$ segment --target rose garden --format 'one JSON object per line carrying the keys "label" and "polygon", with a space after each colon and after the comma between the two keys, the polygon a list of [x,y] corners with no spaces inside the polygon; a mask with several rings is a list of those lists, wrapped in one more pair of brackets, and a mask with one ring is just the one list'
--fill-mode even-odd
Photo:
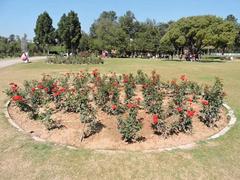
{"label": "rose garden", "polygon": [[228,122],[225,110],[222,105],[225,94],[223,90],[223,84],[219,78],[216,79],[213,85],[201,85],[188,79],[187,75],[181,75],[181,77],[165,82],[160,80],[160,75],[153,71],[150,76],[146,75],[142,70],[138,70],[136,75],[130,74],[118,74],[114,73],[102,74],[96,69],[91,72],[81,71],[78,73],[67,73],[57,76],[43,75],[42,80],[35,80],[25,81],[22,87],[15,83],[10,83],[10,86],[5,92],[11,100],[9,110],[10,115],[16,122],[21,127],[26,131],[31,134],[56,143],[80,147],[96,149],[121,149],[144,150],[175,146],[202,140],[219,131],[226,126]]}
{"label": "rose garden", "polygon": [[240,83],[239,79],[240,65],[240,23],[236,16],[240,2],[198,2],[187,0],[183,3],[178,1],[120,2],[80,1],[42,2],[30,1],[15,2],[5,1],[1,3],[0,32],[0,180],[19,179],[138,179],[240,179],[240,159],[239,152],[240,126],[239,122],[240,114]]}

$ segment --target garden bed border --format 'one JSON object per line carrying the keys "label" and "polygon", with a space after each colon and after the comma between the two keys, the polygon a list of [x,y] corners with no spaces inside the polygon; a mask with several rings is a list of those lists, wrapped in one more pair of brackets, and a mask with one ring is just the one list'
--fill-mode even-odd
{"label": "garden bed border", "polygon": [[[180,149],[180,150],[191,149],[197,146],[199,142],[212,140],[216,139],[225,134],[234,126],[237,120],[237,119],[232,108],[228,105],[225,103],[223,103],[223,107],[227,110],[227,118],[229,118],[229,122],[228,122],[227,126],[220,131],[204,140],[198,141],[192,143],[176,146],[164,148],[155,149],[151,150],[143,150],[139,152],[155,152],[170,151]],[[52,143],[44,139],[40,138],[37,136],[30,134],[25,131],[19,126],[15,123],[15,122],[11,117],[8,111],[8,108],[11,102],[12,101],[7,101],[7,102],[4,107],[4,112],[5,116],[10,124],[14,127],[20,132],[26,135],[31,137],[34,140],[38,142],[47,142],[52,144]],[[100,149],[96,149],[92,151],[103,152],[132,152],[134,151],[120,150],[114,150]],[[80,148],[69,145],[57,143],[53,143],[55,145],[58,146],[58,145],[61,146],[66,147],[70,149],[80,149]]]}

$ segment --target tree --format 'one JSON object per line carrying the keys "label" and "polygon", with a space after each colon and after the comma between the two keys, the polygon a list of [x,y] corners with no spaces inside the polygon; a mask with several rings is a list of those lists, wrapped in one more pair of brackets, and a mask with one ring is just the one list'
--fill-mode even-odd
{"label": "tree", "polygon": [[90,30],[91,44],[91,48],[98,51],[104,50],[108,50],[110,52],[113,50],[117,50],[119,54],[124,54],[126,50],[127,43],[126,42],[127,36],[125,32],[121,28],[118,22],[116,21],[117,19],[116,13],[114,11],[111,11],[107,12],[103,12],[100,16],[92,25]]}
{"label": "tree", "polygon": [[238,20],[234,15],[231,14],[227,16],[225,20],[227,21],[231,21],[232,22],[237,23],[237,19]]}
{"label": "tree", "polygon": [[119,21],[120,27],[125,33],[127,35],[126,39],[126,43],[127,45],[126,50],[128,55],[132,54],[134,50],[134,48],[133,41],[134,43],[136,36],[137,31],[138,33],[139,27],[139,23],[136,19],[134,14],[130,11],[127,11],[124,16],[119,17]]}
{"label": "tree", "polygon": [[191,53],[199,53],[204,47],[212,45],[216,48],[220,48],[224,51],[228,47],[229,47],[233,44],[236,37],[236,28],[233,22],[225,21],[221,18],[215,16],[211,16],[196,16],[184,18],[181,19],[171,25],[168,31],[161,40],[161,44],[170,45],[174,47],[175,52],[179,51],[183,51],[183,49],[187,49]]}
{"label": "tree", "polygon": [[88,51],[90,48],[90,38],[88,34],[83,31],[81,32],[82,36],[80,40],[79,49],[81,51]]}
{"label": "tree", "polygon": [[78,49],[81,37],[81,27],[77,13],[73,12],[75,11],[71,11],[67,14],[69,15],[63,14],[58,24],[58,36],[60,43],[64,44],[69,54],[71,51],[71,53],[76,54],[77,50]]}
{"label": "tree", "polygon": [[35,34],[34,41],[38,46],[42,48],[44,53],[45,53],[46,49],[49,53],[49,45],[54,43],[55,38],[54,37],[54,32],[55,30],[52,25],[52,20],[48,13],[46,11],[44,12],[38,16],[35,29],[34,28]]}
{"label": "tree", "polygon": [[215,34],[210,38],[209,38],[215,47],[221,49],[222,53],[223,54],[224,54],[227,48],[233,48],[233,46],[236,41],[238,33],[237,27],[235,23],[231,21],[225,21],[216,26],[213,32]]}
{"label": "tree", "polygon": [[136,32],[136,37],[134,41],[135,46],[135,50],[142,53],[148,53],[157,54],[161,52],[160,41],[163,36],[164,34],[165,36],[166,31],[169,26],[167,23],[156,23],[156,21],[154,20],[147,19],[144,23],[140,23],[138,32]]}
{"label": "tree", "polygon": [[120,17],[119,18],[119,22],[120,26],[125,32],[129,37],[129,39],[133,39],[138,28],[137,27],[137,21],[134,14],[130,11],[127,11],[125,15]]}

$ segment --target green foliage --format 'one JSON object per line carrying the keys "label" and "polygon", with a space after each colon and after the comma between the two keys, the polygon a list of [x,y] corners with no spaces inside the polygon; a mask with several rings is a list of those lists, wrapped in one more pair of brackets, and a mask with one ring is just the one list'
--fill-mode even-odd
{"label": "green foliage", "polygon": [[100,51],[103,50],[107,50],[110,52],[113,50],[118,50],[118,53],[124,52],[127,45],[127,41],[126,40],[127,36],[125,32],[121,29],[119,24],[116,21],[116,13],[112,11],[109,12],[103,12],[98,19],[98,20],[93,23],[90,30],[91,44],[91,49]]}
{"label": "green foliage", "polygon": [[8,56],[12,57],[13,56],[17,57],[20,56],[21,52],[21,41],[19,36],[16,36],[12,34],[13,35],[11,35],[7,38],[0,36],[0,58],[3,58]]}
{"label": "green foliage", "polygon": [[134,90],[136,86],[135,87],[135,82],[134,78],[132,74],[128,75],[125,75],[124,73],[123,78],[124,87],[125,95],[125,100],[126,102],[130,101],[133,96],[135,95]]}
{"label": "green foliage", "polygon": [[46,112],[40,113],[38,117],[43,123],[48,130],[52,130],[58,128],[58,129],[62,127],[63,127],[63,126],[51,118],[52,114],[52,109],[47,109]]}
{"label": "green foliage", "polygon": [[[200,118],[203,123],[210,127],[211,127],[215,126],[220,117],[219,114],[220,108],[222,107],[223,101],[225,94],[223,91],[223,85],[220,79],[218,78],[216,78],[215,82],[212,88],[210,88],[207,86],[205,87],[204,92],[204,101],[202,102],[203,106],[203,108],[201,111],[201,113]],[[205,101],[207,102],[204,102]]]}
{"label": "green foliage", "polygon": [[143,73],[143,71],[141,70],[137,70],[137,74],[135,78],[136,83],[139,84],[144,84],[148,82],[149,80],[147,74]]}
{"label": "green foliage", "polygon": [[176,86],[175,90],[174,91],[175,94],[174,99],[175,104],[178,105],[182,104],[186,97],[185,98],[187,87],[187,82],[182,82],[180,85]]}
{"label": "green foliage", "polygon": [[111,84],[108,82],[103,78],[104,79],[99,80],[99,82],[97,82],[101,85],[97,88],[97,91],[95,95],[94,96],[95,101],[98,106],[101,107],[102,107],[107,104],[110,100],[110,98]]}
{"label": "green foliage", "polygon": [[34,30],[35,34],[34,41],[37,45],[43,48],[44,52],[47,50],[49,51],[49,45],[54,44],[55,38],[55,30],[52,25],[52,20],[48,13],[46,11],[44,12],[38,16],[36,23],[36,26]]}
{"label": "green foliage", "polygon": [[[80,113],[80,120],[83,125],[81,140],[90,136],[95,133],[100,131],[102,125],[97,119],[96,112],[102,111],[112,115],[122,115],[118,120],[118,128],[124,141],[133,142],[140,139],[139,132],[142,127],[142,122],[137,119],[137,112],[140,107],[142,112],[152,114],[153,118],[152,127],[154,132],[164,137],[174,134],[183,133],[190,133],[192,130],[192,119],[195,114],[195,106],[199,107],[198,100],[203,98],[203,108],[199,117],[201,121],[210,127],[214,126],[219,118],[220,110],[222,106],[224,94],[222,82],[217,78],[212,88],[206,86],[204,90],[196,83],[188,80],[186,76],[182,74],[180,84],[175,79],[167,83],[161,82],[159,76],[154,70],[151,76],[146,75],[142,71],[138,71],[138,75],[135,77],[131,74],[116,75],[116,73],[111,73],[107,75],[101,75],[96,68],[91,73],[81,71],[78,73],[67,73],[58,77],[54,77],[45,74],[40,81],[25,81],[22,90],[16,83],[11,83],[9,88],[4,91],[11,98],[14,105],[18,106],[21,111],[27,112],[30,118],[36,120],[41,120],[46,126],[48,130],[62,126],[54,120],[52,115],[58,111]],[[136,98],[134,92],[135,86],[135,82],[142,83],[142,92],[144,99],[144,108],[141,100],[141,94]],[[125,90],[126,98],[120,96],[121,91]],[[128,115],[125,113],[128,108]]]}
{"label": "green foliage", "polygon": [[84,122],[83,134],[81,138],[86,138],[97,132],[99,129],[99,122],[97,121],[96,114],[95,110],[88,104],[84,105],[84,108],[81,109],[80,114],[80,119],[83,124]]}
{"label": "green foliage", "polygon": [[188,49],[192,53],[199,53],[203,47],[212,45],[216,48],[221,48],[223,49],[232,45],[233,45],[235,39],[237,34],[236,27],[233,23],[229,21],[225,21],[221,18],[215,16],[211,16],[195,16],[191,17],[183,18],[172,24],[167,32],[161,40],[161,44],[173,45],[175,51],[180,50],[184,48]]}
{"label": "green foliage", "polygon": [[56,64],[102,64],[104,63],[103,59],[100,58],[92,55],[93,56],[86,57],[74,56],[64,57],[60,56],[50,57],[47,59],[47,63]]}
{"label": "green foliage", "polygon": [[72,52],[70,53],[76,54],[76,52],[79,46],[81,37],[81,27],[77,13],[73,12],[75,11],[71,11],[67,14],[69,15],[63,14],[58,24],[58,31],[57,29],[59,39],[61,43],[63,43],[68,51],[68,53]]}
{"label": "green foliage", "polygon": [[137,108],[132,108],[129,110],[129,114],[127,118],[128,119],[124,119],[120,118],[118,120],[118,129],[119,131],[122,135],[122,139],[125,141],[130,143],[139,139],[140,137],[138,133],[142,129],[142,125],[141,121],[137,119]]}

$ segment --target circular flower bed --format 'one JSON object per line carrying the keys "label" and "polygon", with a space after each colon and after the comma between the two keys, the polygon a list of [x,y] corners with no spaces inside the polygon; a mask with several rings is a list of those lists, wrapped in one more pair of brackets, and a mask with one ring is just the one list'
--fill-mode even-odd
{"label": "circular flower bed", "polygon": [[186,144],[205,139],[224,128],[228,122],[224,108],[222,107],[224,95],[223,86],[222,82],[217,78],[212,86],[207,85],[203,86],[195,82],[191,81],[184,75],[177,79],[166,82],[161,81],[159,75],[153,71],[150,77],[139,69],[136,76],[129,74],[116,75],[115,73],[101,75],[97,69],[91,72],[68,73],[55,77],[48,75],[44,75],[40,81],[25,81],[21,89],[16,83],[11,83],[9,88],[4,91],[11,99],[11,103],[8,109],[10,115],[21,128],[37,137],[56,143],[96,149],[124,149],[137,150],[156,149]]}

